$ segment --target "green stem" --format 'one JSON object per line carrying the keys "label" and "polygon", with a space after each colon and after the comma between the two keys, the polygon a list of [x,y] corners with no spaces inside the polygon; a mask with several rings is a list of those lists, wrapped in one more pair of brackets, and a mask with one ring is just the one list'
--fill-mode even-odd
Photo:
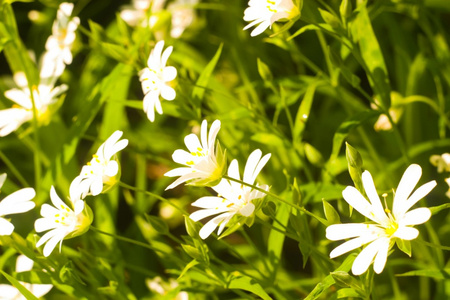
{"label": "green stem", "polygon": [[230,177],[227,175],[223,175],[223,179],[224,178],[228,180],[233,181],[252,188],[253,189],[261,192],[276,199],[281,202],[286,204],[314,218],[324,225],[328,227],[328,222],[324,219],[315,215],[307,210],[303,207],[301,207],[286,200],[273,193],[272,193],[254,185],[246,183],[246,182]]}
{"label": "green stem", "polygon": [[145,190],[140,189],[119,181],[118,184],[123,187],[134,191],[144,193],[148,195],[156,198],[172,206],[180,212],[185,216],[187,216],[189,215],[186,211],[175,204],[171,201],[156,194]]}
{"label": "green stem", "polygon": [[165,253],[165,252],[153,247],[148,244],[141,242],[125,237],[103,231],[93,226],[90,226],[90,229],[100,234],[101,234],[115,238],[115,239],[130,243],[145,248],[152,250],[156,252],[160,252]]}
{"label": "green stem", "polygon": [[5,164],[9,170],[13,173],[15,177],[19,180],[23,187],[27,187],[31,186],[29,184],[24,177],[23,177],[15,166],[6,156],[1,150],[0,152],[0,158]]}
{"label": "green stem", "polygon": [[448,246],[444,246],[428,242],[421,240],[415,240],[413,241],[419,244],[422,244],[429,247],[436,248],[443,250],[450,251],[450,247]]}

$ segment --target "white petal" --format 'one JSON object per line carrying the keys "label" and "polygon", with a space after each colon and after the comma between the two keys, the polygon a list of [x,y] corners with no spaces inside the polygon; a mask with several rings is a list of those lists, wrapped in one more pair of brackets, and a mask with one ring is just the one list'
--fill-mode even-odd
{"label": "white petal", "polygon": [[56,208],[67,207],[67,205],[60,199],[55,190],[54,186],[51,186],[50,193],[50,197],[53,204]]}
{"label": "white petal", "polygon": [[424,197],[437,185],[436,181],[432,181],[425,184],[420,187],[410,196],[408,200],[399,205],[398,206],[398,212],[394,215],[398,218],[402,215],[404,214],[414,205],[420,200]]}
{"label": "white petal", "polygon": [[378,223],[383,224],[385,224],[389,222],[389,220],[385,213],[379,197],[376,190],[373,179],[371,175],[368,171],[364,171],[362,175],[362,180],[364,188],[365,191],[372,205],[372,210],[376,218]]}
{"label": "white petal", "polygon": [[390,240],[388,238],[384,238],[384,242],[382,244],[380,241],[378,252],[375,258],[373,267],[375,272],[379,275],[383,270],[386,264],[389,248],[390,244]]}
{"label": "white petal", "polygon": [[7,196],[4,200],[0,202],[0,214],[1,216],[5,215],[21,213],[29,211],[35,207],[35,203],[29,200],[34,198],[36,194],[33,188],[24,188],[13,193]]}
{"label": "white petal", "polygon": [[221,222],[225,221],[225,220],[229,215],[228,213],[224,213],[212,219],[203,226],[200,231],[199,234],[202,239],[206,239],[217,227]]}
{"label": "white petal", "polygon": [[417,238],[419,232],[417,229],[410,227],[399,227],[393,235],[395,237],[402,238],[400,239],[407,240],[411,240]]}
{"label": "white petal", "polygon": [[360,247],[376,239],[377,239],[377,235],[363,235],[365,236],[358,237],[348,241],[344,243],[332,250],[330,254],[330,258],[333,258],[341,255]]}
{"label": "white petal", "polygon": [[368,224],[357,224],[350,223],[348,224],[337,224],[331,225],[326,228],[326,238],[330,240],[335,241],[344,239],[351,238],[363,235],[376,226]]}
{"label": "white petal", "polygon": [[176,95],[176,94],[175,90],[171,87],[167,85],[163,85],[161,89],[161,97],[165,99],[166,100],[171,101],[175,99]]}
{"label": "white petal", "polygon": [[393,211],[394,215],[398,216],[406,212],[406,210],[403,210],[404,204],[411,193],[417,184],[421,176],[422,172],[421,167],[416,164],[411,164],[405,171],[402,177],[395,194],[393,205]]}
{"label": "white petal", "polygon": [[16,272],[22,272],[29,271],[32,269],[34,262],[34,261],[28,258],[28,257],[24,255],[20,255],[17,257],[16,264]]}
{"label": "white petal", "polygon": [[351,186],[347,186],[342,193],[343,197],[346,202],[360,213],[370,219],[376,222],[378,221],[373,212],[372,211],[372,207],[369,202],[365,199],[357,189]]}
{"label": "white petal", "polygon": [[191,214],[190,215],[190,219],[196,222],[205,218],[227,211],[227,209],[217,209],[213,208],[211,209],[203,209],[196,211]]}
{"label": "white petal", "polygon": [[65,235],[64,233],[58,232],[58,234],[54,236],[49,240],[48,241],[44,247],[43,251],[43,255],[46,257],[48,257],[52,252],[58,243],[63,241],[62,240],[64,239]]}
{"label": "white petal", "polygon": [[161,57],[161,67],[167,66],[166,65],[167,61],[173,50],[173,46],[170,46],[166,48]]}
{"label": "white petal", "polygon": [[251,181],[252,178],[259,161],[261,158],[262,154],[261,150],[257,149],[256,148],[249,156],[246,163],[244,170],[243,181],[248,183],[250,184],[254,184]]}
{"label": "white petal", "polygon": [[219,206],[227,206],[222,204],[225,203],[230,203],[227,200],[220,197],[211,196],[207,196],[205,197],[200,198],[191,204],[192,206],[202,208],[215,208]]}
{"label": "white petal", "polygon": [[5,219],[0,217],[0,236],[9,235],[11,235],[14,229],[14,225]]}
{"label": "white petal", "polygon": [[18,297],[22,297],[22,296],[18,289],[10,285],[6,284],[0,284],[0,299],[4,300],[17,299],[22,299]]}
{"label": "white petal", "polygon": [[34,224],[35,230],[37,232],[41,232],[45,231],[59,227],[59,226],[53,219],[47,218],[40,218],[36,220]]}
{"label": "white petal", "polygon": [[192,169],[187,167],[181,167],[169,171],[164,174],[164,176],[171,177],[179,176],[183,176],[184,175],[192,172]]}
{"label": "white petal", "polygon": [[219,131],[221,126],[221,122],[219,120],[215,120],[212,124],[209,133],[208,140],[208,144],[210,151],[212,151],[211,155],[212,153],[213,155],[213,151],[215,144],[215,140],[217,135]]}
{"label": "white petal", "polygon": [[164,82],[168,82],[173,80],[175,79],[177,75],[177,71],[175,67],[171,66],[168,66],[163,69],[162,77]]}
{"label": "white petal", "polygon": [[165,190],[171,189],[187,181],[192,180],[198,178],[202,178],[198,176],[200,175],[200,176],[202,175],[196,172],[192,172],[184,175],[179,178],[167,187]]}
{"label": "white petal", "polygon": [[352,273],[355,275],[360,275],[365,272],[373,261],[375,256],[380,249],[385,249],[386,242],[389,243],[389,239],[380,238],[374,241],[362,250],[360,254],[356,258],[352,266]]}
{"label": "white petal", "polygon": [[185,137],[184,141],[186,145],[186,146],[191,153],[195,153],[202,150],[203,149],[197,136],[198,135],[192,134],[190,134]]}
{"label": "white petal", "polygon": [[5,97],[16,103],[22,107],[28,109],[32,109],[32,103],[29,95],[24,92],[24,91],[17,89],[10,89],[12,90],[5,91],[4,96],[5,94]]}
{"label": "white petal", "polygon": [[104,174],[105,175],[109,177],[113,177],[117,175],[119,170],[119,165],[117,161],[113,160],[111,161],[109,161],[105,169]]}
{"label": "white petal", "polygon": [[51,284],[32,284],[31,287],[30,291],[34,294],[33,295],[39,299],[40,298],[47,294],[53,287],[53,285]]}
{"label": "white petal", "polygon": [[209,149],[207,137],[207,121],[205,120],[203,120],[201,126],[200,138],[202,147],[204,149]]}
{"label": "white petal", "polygon": [[248,203],[241,209],[239,211],[240,214],[246,217],[249,217],[253,213],[255,209],[255,205],[252,203]]}
{"label": "white petal", "polygon": [[92,182],[90,187],[90,191],[93,196],[97,196],[98,195],[102,192],[103,188],[103,182],[101,178],[95,178]]}
{"label": "white petal", "polygon": [[193,160],[193,159],[192,155],[186,151],[184,150],[179,149],[175,150],[172,156],[172,158],[174,161],[174,162],[185,165],[188,164],[186,163]]}
{"label": "white petal", "polygon": [[427,208],[418,208],[413,210],[406,213],[403,218],[399,223],[404,226],[411,225],[415,225],[422,224],[429,220],[431,216],[431,211]]}

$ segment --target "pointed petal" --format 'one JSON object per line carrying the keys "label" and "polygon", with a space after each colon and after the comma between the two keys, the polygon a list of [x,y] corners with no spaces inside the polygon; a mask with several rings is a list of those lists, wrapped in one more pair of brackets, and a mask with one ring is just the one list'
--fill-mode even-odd
{"label": "pointed petal", "polygon": [[35,262],[27,257],[28,256],[23,255],[19,255],[17,258],[16,263],[16,267],[15,271],[17,272],[21,272],[30,271],[32,268],[34,263]]}
{"label": "pointed petal", "polygon": [[333,258],[341,255],[360,247],[378,238],[377,237],[376,235],[366,235],[364,236],[358,237],[348,241],[344,243],[332,250],[330,254],[330,258]]}
{"label": "pointed petal", "polygon": [[365,199],[357,189],[351,186],[347,186],[342,193],[343,197],[346,202],[360,213],[375,222],[377,222],[377,219],[372,211],[372,207],[369,202]]}
{"label": "pointed petal", "polygon": [[419,231],[415,228],[409,227],[403,226],[405,227],[399,227],[395,233],[392,235],[395,237],[397,237],[404,240],[411,240],[415,239],[419,235]]}
{"label": "pointed petal", "polygon": [[361,236],[365,234],[376,226],[369,224],[357,224],[349,223],[347,224],[337,224],[331,225],[326,228],[326,238],[330,240],[334,241]]}
{"label": "pointed petal", "polygon": [[436,181],[432,181],[425,184],[420,187],[411,195],[407,201],[405,201],[398,205],[398,210],[396,214],[395,213],[396,218],[399,218],[404,214],[414,205],[420,200],[426,196],[437,184]]}
{"label": "pointed petal", "polygon": [[228,213],[224,213],[212,219],[203,226],[200,231],[199,234],[202,239],[206,239],[217,227],[220,223],[226,219],[229,215]]}
{"label": "pointed petal", "polygon": [[383,238],[383,242],[380,242],[379,249],[378,247],[378,252],[375,258],[373,267],[375,272],[379,275],[383,270],[386,264],[389,248],[390,244],[390,240],[387,238]]}
{"label": "pointed petal", "polygon": [[9,235],[11,235],[14,229],[14,225],[5,219],[0,217],[0,236]]}
{"label": "pointed petal", "polygon": [[417,184],[422,174],[422,170],[420,166],[416,164],[411,164],[405,171],[402,177],[395,194],[393,205],[393,212],[395,216],[403,215],[407,210],[403,210],[404,204],[411,193]]}
{"label": "pointed petal", "polygon": [[362,175],[362,180],[364,188],[365,191],[372,205],[372,210],[378,223],[383,224],[385,224],[389,222],[389,220],[384,210],[379,197],[376,190],[373,179],[371,175],[368,171],[364,171]]}
{"label": "pointed petal", "polygon": [[225,199],[220,197],[211,196],[208,196],[200,198],[191,204],[192,206],[202,208],[210,208],[215,209],[216,207],[227,206],[225,205],[229,202]]}

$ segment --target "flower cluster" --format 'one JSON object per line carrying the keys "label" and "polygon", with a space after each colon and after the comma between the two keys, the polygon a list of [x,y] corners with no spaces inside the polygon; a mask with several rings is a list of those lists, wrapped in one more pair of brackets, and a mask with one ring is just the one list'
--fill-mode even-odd
{"label": "flower cluster", "polygon": [[35,84],[28,79],[24,72],[18,72],[14,74],[14,80],[18,88],[7,90],[4,94],[4,96],[15,103],[12,108],[0,110],[0,137],[5,136],[16,130],[23,124],[35,118],[37,123],[46,125],[49,122],[52,110],[56,105],[59,96],[69,88],[65,84],[55,87],[56,80],[62,75],[66,64],[70,64],[72,61],[71,47],[75,39],[75,31],[78,26],[80,20],[76,17],[70,18],[73,7],[73,3],[62,3],[57,12],[57,17],[53,25],[52,34],[48,39],[45,46],[46,50],[42,56],[41,62],[39,83]]}
{"label": "flower cluster", "polygon": [[[200,139],[194,134],[190,134],[185,137],[185,144],[190,152],[183,150],[176,150],[173,155],[173,160],[186,166],[169,171],[165,175],[170,177],[181,176],[177,180],[167,187],[166,190],[173,188],[184,182],[191,185],[204,186],[211,186],[213,190],[217,192],[218,196],[203,197],[192,203],[192,206],[203,208],[191,214],[190,218],[195,221],[219,214],[206,223],[199,232],[201,238],[205,239],[219,226],[218,232],[219,236],[226,226],[235,215],[246,217],[251,217],[255,210],[254,200],[263,198],[266,194],[252,188],[258,175],[271,156],[270,153],[261,158],[262,153],[259,149],[250,154],[245,167],[243,181],[246,185],[241,182],[237,159],[232,161],[228,169],[229,179],[222,178],[225,170],[226,157],[219,147],[215,148],[215,141],[221,125],[220,120],[215,120],[210,129],[208,136],[207,131],[207,121],[203,120],[201,127]],[[268,191],[270,187],[256,185],[256,187]]]}

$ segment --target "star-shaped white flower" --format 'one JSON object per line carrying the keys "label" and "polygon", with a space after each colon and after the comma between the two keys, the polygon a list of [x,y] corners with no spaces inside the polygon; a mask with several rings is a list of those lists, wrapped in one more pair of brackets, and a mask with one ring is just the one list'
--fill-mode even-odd
{"label": "star-shaped white flower", "polygon": [[4,93],[5,97],[9,99],[15,103],[12,108],[0,110],[0,136],[5,136],[16,130],[24,123],[33,119],[33,105],[32,98],[33,96],[39,122],[44,122],[48,121],[49,113],[49,106],[56,103],[59,95],[66,91],[68,87],[65,85],[61,85],[57,87],[50,85],[41,84],[37,86],[33,86],[31,92],[28,86],[25,75],[20,72],[14,75],[14,79],[20,88],[15,88],[8,90]]}
{"label": "star-shaped white flower", "polygon": [[356,188],[349,186],[342,193],[346,202],[363,215],[375,223],[337,224],[326,227],[326,237],[332,241],[353,238],[334,249],[330,254],[331,259],[369,243],[359,254],[353,264],[352,269],[353,275],[359,275],[365,272],[373,261],[376,274],[382,273],[386,263],[389,249],[393,246],[394,239],[411,240],[417,238],[419,231],[411,226],[425,223],[431,215],[429,208],[417,208],[407,212],[414,205],[431,191],[436,185],[436,181],[431,181],[423,185],[412,193],[421,176],[422,171],[420,165],[412,164],[406,170],[395,193],[392,211],[383,207],[375,187],[372,177],[367,170],[362,174],[362,182],[370,204]]}
{"label": "star-shaped white flower", "polygon": [[128,144],[128,140],[126,139],[119,140],[124,132],[121,131],[115,131],[99,148],[91,160],[82,169],[80,175],[73,180],[70,187],[70,197],[72,201],[83,199],[88,195],[92,195],[95,196],[110,189],[117,182],[120,175],[119,170],[119,164],[116,157],[116,153],[124,149]]}
{"label": "star-shaped white flower", "polygon": [[201,127],[201,135],[200,133],[201,143],[196,134],[190,134],[185,137],[185,144],[189,151],[189,152],[179,149],[174,151],[172,157],[175,162],[185,165],[187,167],[180,167],[165,173],[165,176],[173,177],[180,176],[179,178],[166,188],[166,190],[171,189],[182,183],[187,182],[194,185],[207,185],[220,179],[224,171],[226,160],[224,153],[220,149],[220,145],[215,149],[216,139],[221,124],[219,120],[215,120],[211,126],[208,137],[207,134],[207,121],[203,120]]}
{"label": "star-shaped white flower", "polygon": [[[212,187],[218,194],[218,196],[211,196],[203,197],[192,203],[192,206],[203,208],[191,214],[190,217],[194,222],[215,215],[217,215],[205,224],[200,231],[199,234],[202,239],[207,238],[219,225],[218,235],[220,235],[228,222],[236,215],[241,215],[245,217],[249,217],[253,214],[255,207],[253,200],[265,197],[265,194],[259,191],[230,180],[223,179],[217,186]],[[251,185],[253,185],[259,173],[272,155],[268,154],[261,158],[262,152],[258,149],[251,153],[247,161],[244,172],[243,181]],[[233,160],[228,169],[228,176],[235,179],[240,180],[240,174],[237,160]],[[267,185],[257,186],[267,191],[269,188]]]}
{"label": "star-shaped white flower", "polygon": [[[16,287],[6,284],[0,284],[0,299],[17,300],[27,300]],[[53,288],[53,284],[32,284],[24,282],[20,282],[23,286],[33,294],[36,298],[40,298],[49,292]],[[34,262],[30,259],[24,255],[18,255],[16,262],[16,273],[24,272],[32,270]]]}
{"label": "star-shaped white flower", "polygon": [[36,232],[48,231],[39,240],[36,245],[37,248],[46,243],[43,250],[43,253],[45,257],[49,256],[58,243],[60,243],[60,250],[61,252],[62,240],[75,237],[84,233],[88,230],[93,219],[92,212],[83,200],[73,201],[73,210],[66,205],[58,196],[53,186],[52,185],[50,192],[50,197],[54,207],[48,204],[43,204],[41,208],[41,214],[43,218],[40,218],[35,221],[35,228]]}
{"label": "star-shaped white flower", "polygon": [[269,27],[271,27],[273,23],[281,19],[291,19],[297,15],[298,15],[299,11],[297,7],[292,0],[250,0],[248,3],[249,7],[244,11],[244,21],[251,22],[243,28],[245,30],[256,25],[258,26],[250,33],[252,37],[260,34],[264,31]]}
{"label": "star-shaped white flower", "polygon": [[144,94],[143,107],[149,120],[153,122],[155,118],[155,109],[159,114],[163,114],[161,103],[159,98],[160,96],[164,99],[170,101],[175,99],[176,93],[174,89],[166,83],[170,81],[174,80],[177,74],[176,68],[172,66],[166,66],[167,61],[174,48],[171,46],[167,47],[163,53],[164,41],[159,41],[155,46],[150,55],[147,62],[148,67],[140,71],[139,74],[142,87]]}
{"label": "star-shaped white flower", "polygon": [[80,23],[79,17],[71,17],[74,5],[73,3],[61,3],[57,12],[57,16],[52,27],[52,35],[48,38],[45,46],[46,50],[42,58],[43,62],[40,75],[41,78],[58,77],[63,73],[65,66],[72,63],[73,58],[71,49],[76,37],[75,32]]}
{"label": "star-shaped white flower", "polygon": [[196,17],[194,7],[200,0],[177,0],[171,3],[170,3],[167,9],[171,12],[172,16],[171,20],[172,24],[170,34],[172,38],[179,38],[187,27],[190,26]]}
{"label": "star-shaped white flower", "polygon": [[[23,213],[28,211],[34,208],[35,204],[32,200],[36,194],[34,188],[24,188],[13,193],[5,197],[0,203],[0,236],[11,235],[14,229],[14,225],[3,217],[7,215]],[[0,190],[3,185],[6,179],[7,175],[2,173],[0,176]]]}

